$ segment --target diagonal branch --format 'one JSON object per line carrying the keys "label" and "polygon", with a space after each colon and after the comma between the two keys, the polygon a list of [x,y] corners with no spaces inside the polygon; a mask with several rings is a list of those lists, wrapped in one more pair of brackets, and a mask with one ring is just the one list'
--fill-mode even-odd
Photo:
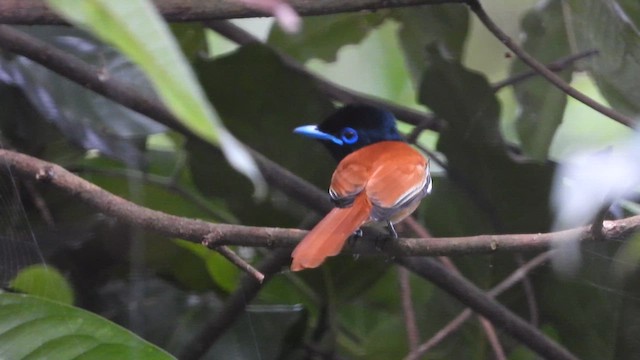
{"label": "diagonal branch", "polygon": [[627,116],[618,112],[599,103],[583,93],[574,88],[557,75],[535,59],[520,47],[506,34],[498,27],[488,15],[478,0],[467,0],[466,3],[488,30],[523,61],[551,83],[568,95],[606,116],[624,125],[631,127],[635,126],[636,122]]}
{"label": "diagonal branch", "polygon": [[[496,333],[495,328],[487,319],[480,317],[479,321],[490,344],[494,352],[496,360],[503,360],[506,358],[503,347]],[[412,228],[416,235],[425,238],[430,238],[432,237],[429,231],[412,216],[411,216],[404,220],[408,226]],[[455,274],[466,278],[459,270],[451,259],[445,256],[440,256],[438,259],[443,263],[448,270]],[[416,347],[410,348],[412,352],[416,352]]]}
{"label": "diagonal branch", "polygon": [[403,265],[420,276],[430,281],[453,296],[459,301],[472,308],[479,314],[489,319],[493,323],[507,331],[511,336],[519,340],[533,350],[544,357],[549,359],[578,360],[575,356],[559,345],[549,340],[538,330],[511,312],[507,308],[493,300],[465,279],[450,272],[438,261],[426,258],[421,259],[405,257],[394,260],[399,264]]}
{"label": "diagonal branch", "polygon": [[406,329],[409,348],[412,352],[417,349],[420,338],[419,330],[416,322],[416,318],[412,296],[412,290],[410,280],[410,273],[406,268],[398,267],[398,280],[400,291],[401,305]]}
{"label": "diagonal branch", "polygon": [[[417,360],[424,356],[427,352],[440,343],[448,336],[456,332],[471,316],[473,312],[469,309],[465,309],[460,314],[434,335],[434,336],[407,355],[404,360]],[[553,250],[541,254],[537,256],[518,268],[510,275],[489,291],[486,294],[492,297],[495,297],[526,278],[527,274],[549,260]]]}

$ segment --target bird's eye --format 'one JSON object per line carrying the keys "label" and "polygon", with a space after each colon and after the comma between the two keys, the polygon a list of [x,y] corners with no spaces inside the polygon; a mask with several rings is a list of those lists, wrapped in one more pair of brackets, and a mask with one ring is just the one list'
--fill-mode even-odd
{"label": "bird's eye", "polygon": [[358,134],[353,128],[347,127],[341,131],[341,139],[347,144],[351,144],[355,143],[358,139]]}

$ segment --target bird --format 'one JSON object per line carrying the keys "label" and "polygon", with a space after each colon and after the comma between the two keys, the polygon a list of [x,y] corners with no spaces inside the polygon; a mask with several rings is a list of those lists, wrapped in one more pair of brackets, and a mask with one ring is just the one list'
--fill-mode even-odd
{"label": "bird", "polygon": [[340,108],[318,125],[306,125],[295,128],[294,133],[320,140],[339,163],[333,174],[328,192],[334,207],[302,240],[295,248],[292,254],[291,271],[297,271],[319,267],[327,257],[337,255],[342,249],[347,239],[364,225],[371,222],[386,222],[391,236],[398,238],[393,225],[411,214],[418,206],[422,199],[432,191],[432,181],[428,159],[404,141],[397,129],[395,119],[392,113],[385,109],[361,104],[349,104]]}

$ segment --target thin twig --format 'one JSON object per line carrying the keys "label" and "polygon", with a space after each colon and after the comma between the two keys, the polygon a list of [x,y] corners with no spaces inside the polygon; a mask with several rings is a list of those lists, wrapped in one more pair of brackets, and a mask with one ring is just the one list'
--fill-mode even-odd
{"label": "thin twig", "polygon": [[410,281],[410,273],[406,268],[400,267],[398,269],[398,280],[400,287],[400,292],[401,302],[409,346],[410,351],[415,351],[420,341],[420,336],[416,321],[416,317],[412,297],[412,293]]}
{"label": "thin twig", "polygon": [[208,246],[207,241],[207,236],[203,241],[203,245],[204,245],[219,253],[232,263],[242,270],[248,274],[252,276],[261,284],[266,276],[263,274],[248,263],[238,255],[226,246]]}
{"label": "thin twig", "polygon": [[498,27],[488,15],[478,0],[467,0],[466,3],[488,30],[513,52],[524,62],[539,73],[551,83],[568,95],[606,116],[620,123],[630,127],[634,127],[636,122],[627,116],[616,111],[601,104],[574,88],[557,75],[552,71],[548,69],[525,51]]}
{"label": "thin twig", "polygon": [[479,320],[491,347],[494,353],[496,360],[506,360],[507,358],[505,354],[504,349],[491,322],[483,317],[479,317]]}
{"label": "thin twig", "polygon": [[[555,72],[559,72],[564,70],[570,66],[574,66],[577,61],[599,54],[598,50],[592,49],[564,57],[545,65],[548,70]],[[507,86],[516,84],[541,74],[537,71],[532,69],[532,70],[522,72],[492,84],[493,91],[496,92]]]}
{"label": "thin twig", "polygon": [[[530,322],[533,326],[538,327],[539,319],[539,314],[535,291],[530,277],[526,274],[521,281],[527,304],[529,313]],[[515,254],[515,259],[519,267],[525,266],[525,261],[522,254]]]}
{"label": "thin twig", "polygon": [[55,222],[52,214],[47,204],[42,195],[34,185],[33,181],[28,180],[23,182],[23,183],[42,219],[45,224],[50,228],[55,227]]}
{"label": "thin twig", "polygon": [[[415,360],[420,358],[446,338],[455,332],[471,317],[472,313],[471,309],[466,309],[456,317],[427,341],[419,346],[417,350],[407,355],[403,360]],[[551,258],[552,251],[548,251],[535,257],[517,269],[487,293],[488,296],[495,297],[502,293],[516,284],[526,277],[528,273],[545,263]]]}

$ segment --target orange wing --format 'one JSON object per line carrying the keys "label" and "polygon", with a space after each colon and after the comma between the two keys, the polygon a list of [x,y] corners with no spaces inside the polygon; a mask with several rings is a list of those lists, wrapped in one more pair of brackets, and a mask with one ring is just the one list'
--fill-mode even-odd
{"label": "orange wing", "polygon": [[414,194],[422,190],[426,183],[428,174],[427,161],[422,155],[406,143],[395,141],[385,141],[368,146],[357,151],[344,158],[340,163],[333,175],[330,191],[332,197],[343,198],[353,197],[364,190],[373,205],[388,208],[401,204],[403,200],[410,198]]}
{"label": "orange wing", "polygon": [[353,198],[364,190],[364,188],[370,176],[371,168],[371,162],[364,162],[358,157],[354,157],[348,156],[340,162],[332,177],[331,185],[329,189],[329,193],[334,200]]}
{"label": "orange wing", "polygon": [[378,159],[366,187],[366,192],[367,196],[374,205],[386,208],[390,208],[400,206],[405,202],[414,198],[427,185],[428,175],[427,163],[425,158],[412,148],[407,145],[405,149],[394,147],[395,151],[386,152],[384,156]]}

